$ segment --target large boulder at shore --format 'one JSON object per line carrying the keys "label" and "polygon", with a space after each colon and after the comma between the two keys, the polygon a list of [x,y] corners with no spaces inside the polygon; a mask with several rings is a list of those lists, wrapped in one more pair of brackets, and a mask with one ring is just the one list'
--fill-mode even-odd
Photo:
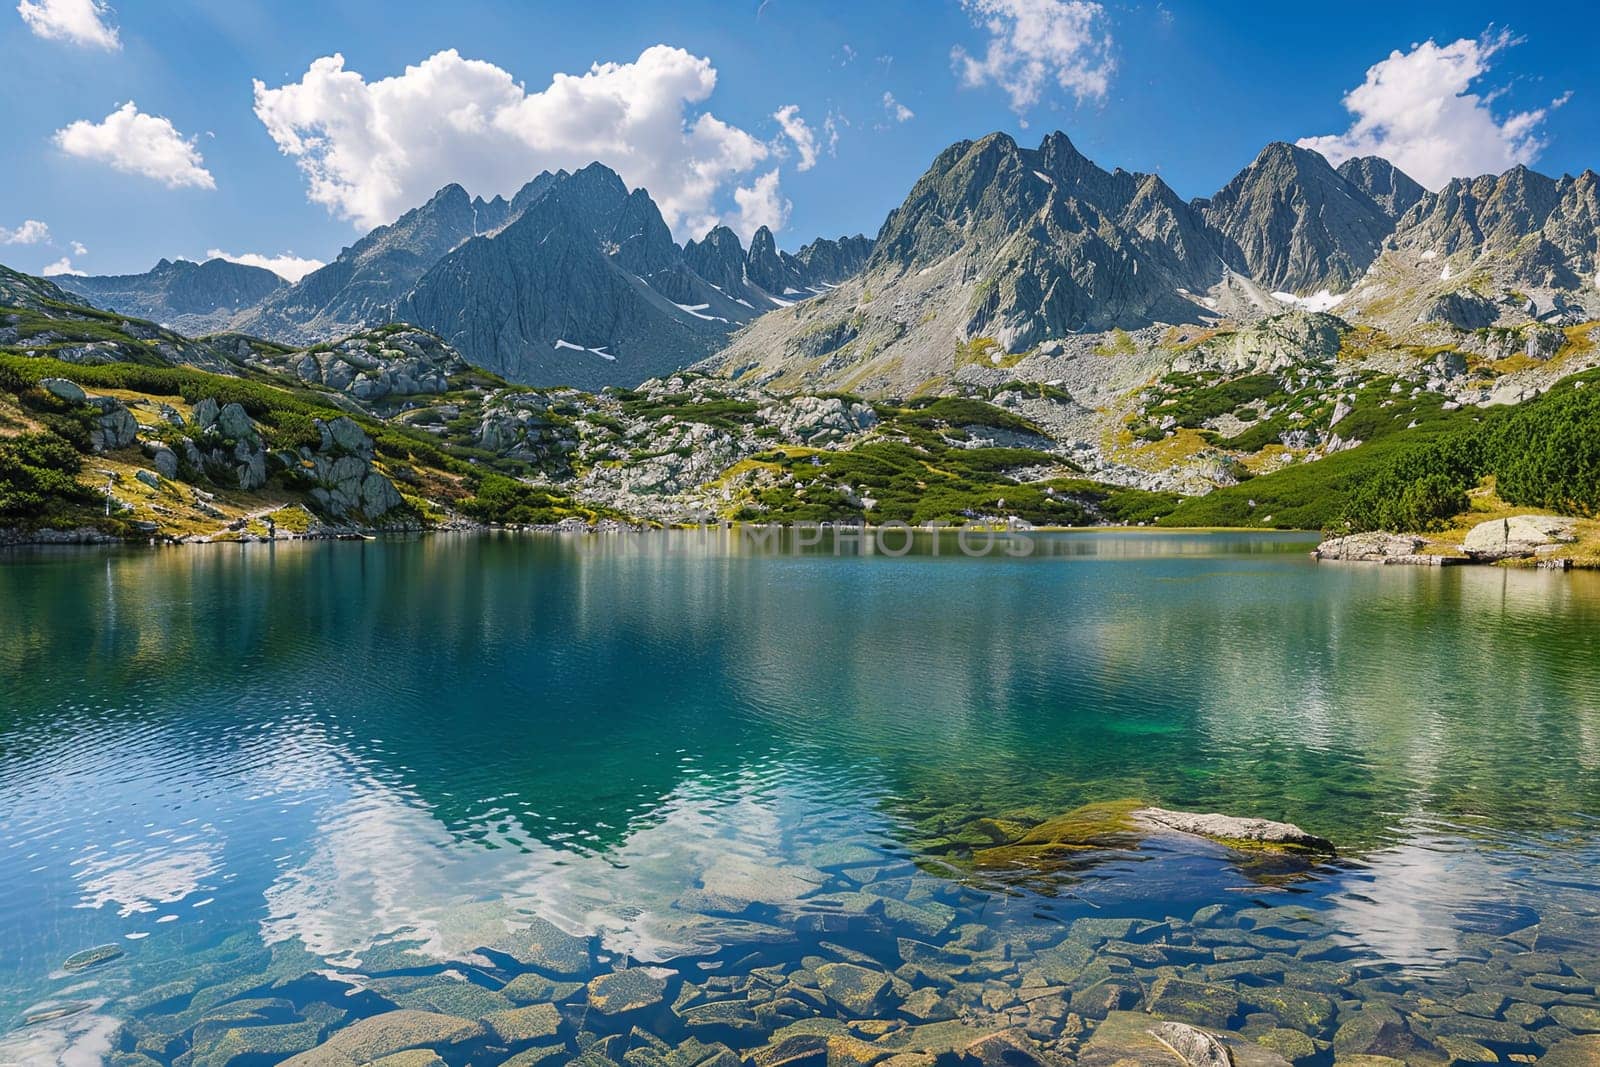
{"label": "large boulder at shore", "polygon": [[1136,822],[1153,829],[1173,831],[1199,836],[1232,845],[1278,848],[1333,854],[1335,850],[1333,844],[1326,839],[1310,833],[1293,824],[1257,818],[1243,818],[1213,813],[1193,813],[1150,807],[1133,812]]}
{"label": "large boulder at shore", "polygon": [[1406,534],[1399,534],[1382,531],[1370,531],[1330,539],[1319,544],[1312,554],[1315,559],[1325,560],[1381,562],[1387,558],[1405,557],[1417,554],[1425,542],[1422,538]]}
{"label": "large boulder at shore", "polygon": [[1485,522],[1474,527],[1463,540],[1462,551],[1476,559],[1490,561],[1511,558],[1521,558],[1549,552],[1576,540],[1574,520],[1555,516],[1521,515]]}

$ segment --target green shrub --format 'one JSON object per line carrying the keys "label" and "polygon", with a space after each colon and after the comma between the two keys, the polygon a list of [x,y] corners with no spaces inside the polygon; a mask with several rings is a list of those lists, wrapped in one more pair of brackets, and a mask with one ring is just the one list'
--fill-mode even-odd
{"label": "green shrub", "polygon": [[10,438],[0,438],[0,516],[9,519],[44,519],[65,503],[88,504],[96,499],[95,491],[77,482],[76,476],[81,468],[81,456],[69,441],[53,433],[47,431],[24,434]]}

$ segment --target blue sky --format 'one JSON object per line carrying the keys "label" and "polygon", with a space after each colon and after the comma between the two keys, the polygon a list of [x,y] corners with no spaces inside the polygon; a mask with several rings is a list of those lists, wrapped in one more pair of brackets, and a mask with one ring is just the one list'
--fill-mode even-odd
{"label": "blue sky", "polygon": [[[1600,164],[1600,77],[1590,49],[1600,18],[1584,4],[1395,4],[1279,5],[1069,0],[883,0],[865,3],[800,3],[794,0],[404,4],[379,2],[125,1],[95,11],[95,0],[10,0],[0,12],[0,39],[10,74],[0,85],[11,150],[0,184],[0,261],[27,271],[139,272],[161,257],[204,257],[209,251],[328,260],[372,223],[392,217],[450,179],[486,195],[511,191],[543,164],[598,157],[657,195],[681,239],[719,218],[747,231],[758,222],[781,222],[779,244],[792,249],[814,236],[875,231],[935,155],[953,141],[1003,129],[1028,144],[1059,127],[1101,165],[1158,171],[1184,197],[1210,194],[1270,141],[1322,137],[1325,152],[1384,151],[1432,185],[1451,173],[1496,170],[1522,159],[1553,175]],[[1400,59],[1379,68],[1354,115],[1344,99],[1396,50]],[[376,89],[448,48],[458,56]],[[784,129],[798,120],[810,134],[814,159]],[[548,93],[557,73],[577,76]],[[596,62],[618,67],[585,78]]]}

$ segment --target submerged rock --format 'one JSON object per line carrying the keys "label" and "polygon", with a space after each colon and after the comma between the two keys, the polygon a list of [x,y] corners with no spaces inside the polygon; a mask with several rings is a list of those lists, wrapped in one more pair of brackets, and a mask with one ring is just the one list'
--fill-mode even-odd
{"label": "submerged rock", "polygon": [[642,1010],[658,1004],[664,999],[670,971],[654,968],[637,967],[597,977],[588,983],[588,1001],[593,1010],[604,1015],[613,1015]]}
{"label": "submerged rock", "polygon": [[1326,839],[1309,833],[1294,824],[1256,818],[1242,818],[1213,813],[1193,813],[1150,807],[1134,812],[1135,819],[1147,826],[1205,837],[1231,846],[1281,848],[1329,854],[1335,853],[1334,845]]}
{"label": "submerged rock", "polygon": [[113,944],[105,944],[74,953],[63,962],[62,969],[69,972],[81,971],[108,963],[125,955],[123,948]]}
{"label": "submerged rock", "polygon": [[[980,868],[996,869],[1023,866],[1037,866],[1081,852],[1131,847],[1137,842],[1138,828],[1131,815],[1139,808],[1139,801],[1126,800],[1088,804],[1027,829],[1020,838],[973,852],[973,862]],[[979,820],[997,826],[1004,825],[992,820]]]}
{"label": "submerged rock", "polygon": [[878,1009],[891,984],[888,974],[850,963],[828,963],[816,968],[817,980],[824,994],[832,1001],[856,1015],[868,1016]]}
{"label": "submerged rock", "polygon": [[320,1046],[285,1061],[285,1067],[318,1067],[323,1064],[338,1064],[340,1056],[355,1063],[366,1063],[408,1049],[454,1045],[484,1035],[484,1028],[476,1022],[442,1014],[410,1010],[399,1010],[363,1019],[333,1034]]}
{"label": "submerged rock", "polygon": [[587,941],[567,933],[545,919],[535,917],[525,929],[512,935],[500,948],[521,963],[557,977],[570,977],[586,973],[590,967],[590,955]]}
{"label": "submerged rock", "polygon": [[1175,1053],[1191,1067],[1232,1067],[1232,1060],[1225,1046],[1213,1036],[1205,1031],[1179,1022],[1167,1021],[1152,1028],[1150,1033]]}
{"label": "submerged rock", "polygon": [[522,1043],[553,1036],[557,1033],[560,1021],[557,1009],[552,1004],[539,1004],[526,1007],[491,1013],[483,1017],[483,1021],[500,1041],[510,1043]]}

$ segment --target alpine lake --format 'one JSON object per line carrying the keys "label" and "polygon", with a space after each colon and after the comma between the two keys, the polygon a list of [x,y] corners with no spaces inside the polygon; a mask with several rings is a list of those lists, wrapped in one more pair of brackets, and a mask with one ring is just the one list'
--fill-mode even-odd
{"label": "alpine lake", "polygon": [[[1307,535],[1068,531],[973,555],[931,535],[894,554],[837,534],[805,544],[713,529],[670,533],[445,535],[366,542],[9,550],[0,575],[0,1064],[216,1067],[580,1063],[590,1067],[1028,1067],[1063,1063],[1267,1067],[1328,1064],[1600,1063],[1600,573],[1313,563]],[[1144,805],[1290,821],[1335,843],[1336,855],[1245,848],[1147,827],[1131,814]],[[1221,1042],[1198,1052],[1159,1030],[1164,1020],[1199,1028]]]}

